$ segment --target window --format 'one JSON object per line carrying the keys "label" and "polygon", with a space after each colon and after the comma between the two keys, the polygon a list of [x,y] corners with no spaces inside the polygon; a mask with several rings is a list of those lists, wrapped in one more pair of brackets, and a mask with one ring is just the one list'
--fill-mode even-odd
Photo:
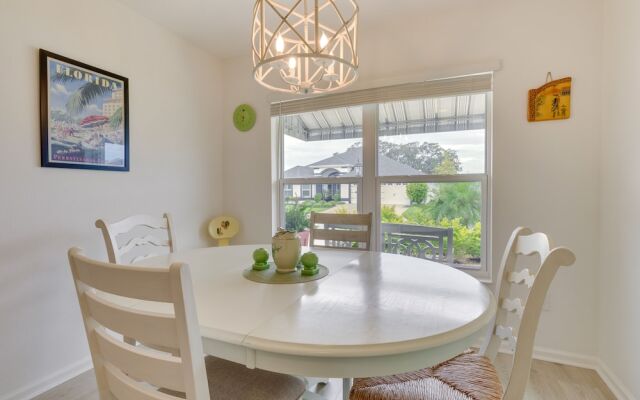
{"label": "window", "polygon": [[[280,131],[281,147],[283,200],[281,204],[281,217],[279,225],[304,233],[308,228],[310,212],[347,213],[355,213],[359,212],[358,201],[358,188],[361,184],[362,176],[362,107],[342,107],[334,109],[314,111],[289,115],[278,118],[277,126]],[[307,237],[303,234],[303,241]]]}
{"label": "window", "polygon": [[489,221],[491,74],[353,92],[281,103],[272,106],[281,166],[277,177],[281,190],[278,224],[300,232],[305,240],[310,212],[350,213],[373,212],[375,216],[373,246],[377,250],[424,258],[462,268],[481,278],[489,278],[488,258]]}
{"label": "window", "polygon": [[301,198],[304,199],[309,199],[313,197],[312,193],[312,185],[301,185]]}
{"label": "window", "polygon": [[451,264],[460,267],[480,269],[482,265],[482,222],[486,175],[486,119],[487,94],[476,94],[389,102],[378,105],[377,154],[378,177],[380,182],[381,250],[390,252],[408,254]]}
{"label": "window", "polygon": [[285,199],[294,200],[300,200],[311,199],[314,197],[314,193],[318,192],[322,193],[322,189],[319,191],[313,189],[313,185],[307,184],[297,185],[289,184],[285,184],[283,188],[283,194]]}

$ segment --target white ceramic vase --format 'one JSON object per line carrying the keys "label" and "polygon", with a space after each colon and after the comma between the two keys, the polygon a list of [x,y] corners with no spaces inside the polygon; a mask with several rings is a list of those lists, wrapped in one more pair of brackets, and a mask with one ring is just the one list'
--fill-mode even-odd
{"label": "white ceramic vase", "polygon": [[279,273],[286,273],[295,272],[301,255],[301,243],[296,232],[279,229],[272,239],[272,254],[274,262],[276,265],[276,271]]}

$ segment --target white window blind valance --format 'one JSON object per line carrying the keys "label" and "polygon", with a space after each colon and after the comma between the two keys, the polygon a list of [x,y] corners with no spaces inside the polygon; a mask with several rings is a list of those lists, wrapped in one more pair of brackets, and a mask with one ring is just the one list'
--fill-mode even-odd
{"label": "white window blind valance", "polygon": [[381,103],[422,98],[443,97],[486,92],[492,91],[492,73],[482,74],[436,80],[373,88],[287,101],[271,103],[271,116],[286,115],[318,110],[377,103]]}

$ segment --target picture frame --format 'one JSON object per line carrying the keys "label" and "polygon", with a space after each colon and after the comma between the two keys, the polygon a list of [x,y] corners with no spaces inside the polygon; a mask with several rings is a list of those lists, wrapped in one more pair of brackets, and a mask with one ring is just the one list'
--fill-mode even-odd
{"label": "picture frame", "polygon": [[128,78],[104,70],[48,51],[39,49],[40,78],[41,167],[66,168],[113,171],[129,171],[130,166],[129,135],[129,105]]}
{"label": "picture frame", "polygon": [[569,119],[571,115],[571,96],[572,78],[568,77],[556,80],[553,80],[551,73],[548,73],[547,82],[542,86],[536,89],[530,89],[528,96],[528,109],[527,113],[529,122],[537,122],[559,120]]}

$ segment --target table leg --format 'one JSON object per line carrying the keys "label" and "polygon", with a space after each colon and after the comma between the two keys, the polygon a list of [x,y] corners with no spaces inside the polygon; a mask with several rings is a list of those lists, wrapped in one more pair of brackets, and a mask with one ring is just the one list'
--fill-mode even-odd
{"label": "table leg", "polygon": [[325,378],[305,377],[300,377],[304,382],[308,390],[318,385],[327,385],[329,382],[329,378]]}
{"label": "table leg", "polygon": [[352,384],[352,382],[353,382],[351,378],[343,378],[343,400],[349,400],[349,396]]}

